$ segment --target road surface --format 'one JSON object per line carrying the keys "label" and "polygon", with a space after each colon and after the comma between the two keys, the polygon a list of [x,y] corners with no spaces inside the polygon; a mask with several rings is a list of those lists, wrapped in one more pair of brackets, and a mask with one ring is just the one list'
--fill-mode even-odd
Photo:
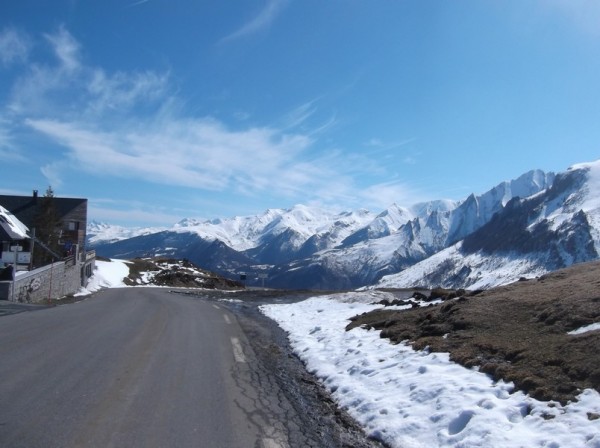
{"label": "road surface", "polygon": [[166,289],[150,288],[107,289],[80,303],[5,316],[0,319],[0,447],[225,447],[230,448],[262,447],[267,448],[288,447],[290,431],[303,431],[294,427],[293,411],[279,390],[252,367],[255,355],[234,315],[218,303],[170,292]]}

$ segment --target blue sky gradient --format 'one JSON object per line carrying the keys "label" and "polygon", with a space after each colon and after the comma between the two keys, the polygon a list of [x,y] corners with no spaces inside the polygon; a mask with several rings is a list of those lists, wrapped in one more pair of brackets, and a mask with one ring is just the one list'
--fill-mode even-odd
{"label": "blue sky gradient", "polygon": [[259,213],[267,208],[285,208],[300,203],[347,209],[364,207],[377,212],[395,202],[402,206],[429,199],[460,199],[535,168],[560,172],[572,164],[600,159],[600,2],[586,0],[418,1],[313,0],[209,1],[134,0],[130,1],[20,0],[0,4],[0,191],[5,194],[23,194],[52,185],[57,195],[90,198],[90,218],[125,225],[169,225],[185,217],[215,218]]}

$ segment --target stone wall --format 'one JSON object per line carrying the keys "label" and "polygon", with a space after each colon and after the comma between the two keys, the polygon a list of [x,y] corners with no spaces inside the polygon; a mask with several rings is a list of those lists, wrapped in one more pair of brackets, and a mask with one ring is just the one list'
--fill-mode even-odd
{"label": "stone wall", "polygon": [[54,263],[32,271],[18,275],[14,282],[6,281],[0,283],[0,299],[26,303],[32,303],[41,302],[45,300],[63,297],[77,292],[79,288],[86,285],[91,274],[94,270],[95,256],[87,257],[81,262],[74,261],[65,263],[64,261]]}
{"label": "stone wall", "polygon": [[65,262],[59,262],[37,269],[26,274],[22,274],[17,277],[14,283],[14,295],[8,299],[19,302],[30,303],[40,302],[46,299],[54,298],[63,296],[65,288],[64,282],[65,276]]}

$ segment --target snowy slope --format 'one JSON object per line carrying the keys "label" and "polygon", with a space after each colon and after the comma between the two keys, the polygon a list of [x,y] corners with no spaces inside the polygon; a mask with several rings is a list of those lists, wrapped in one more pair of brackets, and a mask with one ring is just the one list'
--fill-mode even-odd
{"label": "snowy slope", "polygon": [[386,276],[378,283],[377,287],[405,287],[417,284],[426,287],[444,286],[451,287],[485,288],[515,281],[522,277],[530,278],[577,263],[597,259],[600,253],[600,161],[572,166],[568,171],[557,175],[552,187],[524,199],[515,199],[506,204],[505,208],[486,224],[460,242],[428,258],[397,274]]}
{"label": "snowy slope", "polygon": [[297,249],[310,238],[316,235],[331,235],[331,244],[337,244],[357,228],[361,227],[373,219],[373,214],[365,210],[360,210],[353,212],[336,213],[326,209],[301,205],[297,205],[290,209],[269,209],[260,215],[210,220],[184,219],[170,229],[162,229],[180,233],[192,233],[207,241],[220,240],[236,251],[243,251],[255,248],[270,239],[285,233],[293,236],[287,240],[289,246]]}
{"label": "snowy slope", "polygon": [[[526,173],[515,180],[502,182],[489,191],[477,196],[473,194],[459,204],[448,201],[435,201],[404,208],[394,205],[342,242],[339,247],[317,253],[308,259],[291,263],[287,266],[279,266],[272,280],[276,286],[291,284],[297,287],[346,289],[372,284],[385,275],[401,271],[445,249],[457,238],[461,239],[487,224],[497,212],[501,211],[511,199],[544,191],[555,178],[554,174],[536,170]],[[304,278],[304,283],[299,282],[298,278]]]}
{"label": "snowy slope", "polygon": [[[269,285],[276,287],[317,288],[353,288],[376,283],[384,276],[399,273],[420,262],[427,263],[432,280],[464,286],[462,279],[470,285],[493,284],[492,278],[500,265],[508,264],[486,259],[493,256],[506,260],[525,258],[529,261],[512,270],[510,279],[496,273],[497,281],[506,281],[597,257],[600,250],[599,173],[598,162],[575,165],[560,175],[533,170],[514,180],[503,182],[479,195],[473,194],[459,202],[440,200],[404,207],[394,204],[378,215],[365,210],[340,213],[316,207],[297,205],[289,209],[270,209],[259,215],[212,220],[185,219],[169,229],[126,229],[118,228],[92,229],[90,241],[98,245],[99,254],[114,257],[165,255],[190,259],[208,269],[228,275],[241,271],[259,270],[269,275]],[[462,241],[454,261],[446,261],[435,255],[453,246]],[[397,279],[416,278],[408,272]],[[390,286],[394,282],[388,278],[384,283]],[[100,244],[109,240],[114,244]]]}
{"label": "snowy slope", "polygon": [[534,257],[529,257],[514,253],[506,253],[493,256],[480,252],[465,254],[461,252],[462,241],[408,268],[399,273],[385,276],[374,286],[378,288],[397,288],[418,286],[428,288],[440,287],[453,288],[484,289],[513,282],[523,278],[534,278],[550,271]]}
{"label": "snowy slope", "polygon": [[161,228],[149,227],[129,228],[91,220],[88,224],[87,229],[87,242],[92,246],[124,240],[142,235],[146,235],[159,232],[165,229]]}
{"label": "snowy slope", "polygon": [[381,238],[389,235],[395,232],[403,225],[412,219],[414,219],[414,215],[409,209],[394,204],[378,215],[366,225],[357,230],[342,241],[342,245],[347,247],[367,240]]}

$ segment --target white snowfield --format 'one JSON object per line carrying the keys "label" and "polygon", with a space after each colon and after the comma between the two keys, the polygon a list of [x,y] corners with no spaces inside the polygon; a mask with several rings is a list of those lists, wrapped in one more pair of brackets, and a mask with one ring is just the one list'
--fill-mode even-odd
{"label": "white snowfield", "polygon": [[511,384],[500,382],[496,383],[488,376],[475,370],[470,370],[450,361],[448,354],[413,350],[410,346],[402,344],[394,345],[379,336],[379,332],[357,328],[346,333],[345,328],[352,316],[382,307],[370,304],[390,297],[380,291],[365,291],[313,298],[294,304],[263,305],[260,311],[274,320],[286,331],[293,349],[330,391],[341,407],[345,408],[363,426],[368,434],[394,447],[416,448],[447,447],[600,448],[600,420],[589,420],[587,413],[600,414],[600,394],[593,390],[584,390],[579,397],[579,401],[563,406],[555,402],[540,402],[519,391],[514,392]]}
{"label": "white snowfield", "polygon": [[385,276],[375,285],[368,288],[392,288],[405,287],[409,285],[428,286],[421,280],[438,268],[439,264],[452,262],[455,267],[447,272],[456,274],[465,266],[471,267],[471,273],[466,277],[470,289],[486,289],[514,282],[522,277],[529,278],[535,278],[550,272],[537,264],[535,258],[531,259],[518,254],[510,254],[490,256],[481,252],[465,255],[460,252],[462,241],[446,249],[445,249],[399,273]]}

